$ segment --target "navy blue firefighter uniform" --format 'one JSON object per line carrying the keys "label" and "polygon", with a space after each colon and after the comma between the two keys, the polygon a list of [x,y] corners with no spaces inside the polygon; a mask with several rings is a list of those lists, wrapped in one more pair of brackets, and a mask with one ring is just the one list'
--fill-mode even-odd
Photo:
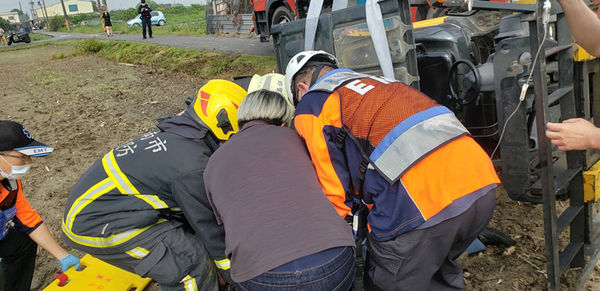
{"label": "navy blue firefighter uniform", "polygon": [[224,229],[216,224],[215,217],[204,191],[203,172],[210,156],[217,149],[218,141],[208,129],[185,112],[181,115],[159,120],[157,128],[117,147],[95,162],[71,189],[62,223],[65,241],[75,248],[91,254],[111,264],[146,277],[150,277],[159,282],[163,290],[218,290],[217,268],[227,281],[231,282],[229,275],[229,260],[224,254]]}

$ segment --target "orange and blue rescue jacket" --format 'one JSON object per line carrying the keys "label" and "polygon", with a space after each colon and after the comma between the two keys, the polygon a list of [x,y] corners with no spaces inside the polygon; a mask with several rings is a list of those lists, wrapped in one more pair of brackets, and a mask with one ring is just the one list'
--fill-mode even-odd
{"label": "orange and blue rescue jacket", "polygon": [[[345,217],[356,204],[361,175],[360,165],[364,161],[359,145],[368,157],[368,166],[364,174],[362,199],[371,209],[368,218],[371,238],[382,241],[391,239],[402,233],[430,224],[425,222],[447,219],[459,214],[500,182],[488,156],[449,109],[440,105],[420,92],[398,81],[356,73],[347,69],[332,70],[315,83],[298,104],[296,111],[295,126],[299,134],[305,139],[322,188],[340,216]],[[336,140],[343,125],[355,138],[356,143],[347,137],[343,147],[336,146]],[[444,209],[451,209],[453,213],[444,213]]]}
{"label": "orange and blue rescue jacket", "polygon": [[[42,224],[42,219],[38,213],[32,208],[24,196],[21,181],[18,179],[12,183],[7,179],[2,179],[0,182],[0,211],[7,213],[8,211],[17,211],[8,217],[10,221],[3,221],[2,225],[0,225],[0,233],[9,231],[13,228],[17,231],[24,232],[29,234]],[[4,213],[0,213],[1,216]]]}

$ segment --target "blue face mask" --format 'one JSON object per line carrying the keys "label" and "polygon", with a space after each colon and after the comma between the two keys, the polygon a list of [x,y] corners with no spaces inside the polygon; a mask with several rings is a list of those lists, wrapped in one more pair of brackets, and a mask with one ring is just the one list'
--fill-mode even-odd
{"label": "blue face mask", "polygon": [[5,159],[4,158],[0,156],[0,158],[4,159],[11,167],[11,173],[6,173],[0,169],[0,173],[4,178],[11,179],[16,180],[14,179],[19,179],[31,168],[31,164],[21,165],[23,166],[18,166],[12,165]]}

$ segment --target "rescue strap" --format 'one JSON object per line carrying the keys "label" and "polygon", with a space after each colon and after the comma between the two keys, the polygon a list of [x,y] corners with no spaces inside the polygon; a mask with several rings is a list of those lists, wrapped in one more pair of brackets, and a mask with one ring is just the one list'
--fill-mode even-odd
{"label": "rescue strap", "polygon": [[363,255],[363,245],[368,234],[367,221],[369,210],[363,200],[365,174],[371,161],[358,140],[349,130],[344,124],[342,127],[335,138],[335,144],[338,149],[342,151],[347,162],[348,158],[344,149],[345,147],[345,141],[348,136],[355,144],[361,153],[362,160],[359,166],[359,177],[358,194],[359,202],[358,211],[353,213],[358,216],[358,219],[356,229],[357,233],[357,237],[355,241],[355,254],[356,270],[355,275],[354,290],[363,290],[364,285],[365,258]]}

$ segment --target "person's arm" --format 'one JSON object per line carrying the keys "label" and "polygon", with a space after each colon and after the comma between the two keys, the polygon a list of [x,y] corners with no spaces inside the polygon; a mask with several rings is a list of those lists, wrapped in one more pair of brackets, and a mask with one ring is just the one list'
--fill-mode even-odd
{"label": "person's arm", "polygon": [[[209,254],[213,259],[215,264],[226,281],[233,285],[234,283],[230,276],[230,263],[229,259],[225,254],[225,232],[222,225],[218,225],[205,191],[203,176],[204,166],[202,169],[189,173],[173,182],[171,187],[173,198],[182,210],[186,219],[194,231],[196,235],[202,242]],[[208,158],[206,160],[198,163],[206,165]]]}
{"label": "person's arm", "polygon": [[596,14],[587,6],[583,0],[558,0],[565,14],[575,40],[579,44],[589,53],[594,56],[600,57],[600,31],[600,20]]}
{"label": "person's arm", "polygon": [[41,247],[47,251],[54,257],[58,260],[64,259],[69,253],[61,247],[56,241],[45,224],[43,223],[28,235],[35,242]]}
{"label": "person's arm", "polygon": [[30,205],[23,194],[22,186],[20,180],[18,180],[18,190],[17,198],[15,203],[17,211],[15,222],[15,226],[18,230],[27,233],[31,239],[57,259],[61,264],[63,272],[72,266],[79,267],[79,259],[71,255],[62,248],[56,241],[39,215]]}
{"label": "person's arm", "polygon": [[[343,161],[344,157],[342,152],[332,143],[327,142],[329,139],[335,141],[335,136],[325,136],[325,127],[330,126],[341,127],[340,114],[331,113],[325,112],[329,110],[339,110],[339,106],[333,109],[323,108],[317,115],[311,110],[320,106],[314,104],[308,105],[312,100],[305,101],[299,105],[296,114],[294,121],[295,128],[299,134],[305,141],[318,177],[321,188],[340,216],[344,219],[351,210],[346,204],[346,190],[349,189],[350,181],[350,176],[348,170],[343,166],[334,167],[334,159],[338,160],[338,164],[345,164]],[[314,96],[308,96],[316,100],[321,99]],[[327,94],[319,92],[314,94]]]}
{"label": "person's arm", "polygon": [[562,123],[548,123],[547,125],[546,136],[551,140],[552,144],[557,145],[560,150],[566,151],[571,150],[600,149],[600,129],[590,122],[584,119],[578,118],[566,120]]}

